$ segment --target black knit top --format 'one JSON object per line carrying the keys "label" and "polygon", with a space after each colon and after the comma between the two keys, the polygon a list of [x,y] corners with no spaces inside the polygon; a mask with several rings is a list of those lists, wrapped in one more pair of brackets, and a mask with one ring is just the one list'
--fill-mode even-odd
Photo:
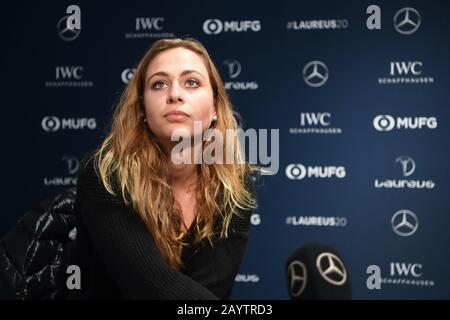
{"label": "black knit top", "polygon": [[[237,272],[243,258],[248,237],[251,211],[242,211],[232,218],[226,239],[215,238],[212,247],[207,239],[198,245],[191,245],[194,234],[194,222],[187,233],[185,239],[190,245],[184,248],[182,254],[183,268],[178,271],[169,266],[162,256],[151,234],[138,214],[123,202],[120,196],[114,196],[107,192],[95,170],[93,160],[83,160],[78,178],[75,208],[78,218],[78,247],[70,263],[80,266],[81,273],[81,289],[72,289],[69,294],[69,299],[225,299],[229,298]],[[246,179],[246,185],[254,195],[254,189],[251,179]]]}

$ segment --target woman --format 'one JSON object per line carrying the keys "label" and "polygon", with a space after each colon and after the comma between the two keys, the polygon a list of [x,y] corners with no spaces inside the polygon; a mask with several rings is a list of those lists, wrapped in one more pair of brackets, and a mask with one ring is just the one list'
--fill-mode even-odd
{"label": "woman", "polygon": [[[180,130],[190,139],[189,148],[183,150],[183,155],[190,154],[197,156],[211,142],[195,139],[194,121],[201,121],[201,133],[210,128],[218,130],[225,137],[225,130],[237,127],[228,98],[217,70],[203,45],[193,39],[163,39],[154,43],[139,63],[134,77],[125,90],[115,113],[110,132],[99,148],[84,160],[79,174],[75,207],[79,216],[78,235],[79,251],[73,263],[79,265],[81,270],[81,289],[70,291],[70,298],[193,299],[228,299],[243,256],[248,236],[250,216],[255,204],[254,193],[250,173],[256,168],[235,161],[230,164],[180,163],[173,161],[173,156],[182,156],[172,152],[178,141],[172,141],[171,137]],[[224,149],[234,146],[234,159],[242,159],[238,139],[224,139]]]}

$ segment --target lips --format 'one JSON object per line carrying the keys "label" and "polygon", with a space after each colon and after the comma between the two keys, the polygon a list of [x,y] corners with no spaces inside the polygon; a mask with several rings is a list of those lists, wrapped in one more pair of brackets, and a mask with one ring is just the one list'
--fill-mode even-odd
{"label": "lips", "polygon": [[171,111],[165,115],[165,118],[169,121],[173,121],[175,122],[182,121],[189,117],[189,115],[182,111]]}
{"label": "lips", "polygon": [[168,113],[164,116],[173,115],[183,115],[188,116],[185,112],[181,111],[172,111]]}

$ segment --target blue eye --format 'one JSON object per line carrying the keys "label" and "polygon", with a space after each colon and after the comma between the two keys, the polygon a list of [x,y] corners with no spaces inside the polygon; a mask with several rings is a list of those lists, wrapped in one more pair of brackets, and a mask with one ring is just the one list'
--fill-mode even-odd
{"label": "blue eye", "polygon": [[163,87],[168,85],[165,82],[161,81],[157,81],[153,83],[151,87],[154,89],[160,89],[165,88]]}
{"label": "blue eye", "polygon": [[199,87],[200,84],[198,80],[194,79],[191,78],[186,81],[187,86],[193,88]]}

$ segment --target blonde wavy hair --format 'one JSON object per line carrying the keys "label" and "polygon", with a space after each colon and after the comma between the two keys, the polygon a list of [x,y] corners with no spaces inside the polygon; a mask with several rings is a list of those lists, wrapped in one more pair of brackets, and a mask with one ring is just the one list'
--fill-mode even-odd
{"label": "blonde wavy hair", "polygon": [[[113,116],[110,130],[102,143],[93,155],[95,159],[95,167],[107,191],[113,195],[120,194],[126,204],[131,206],[142,218],[166,261],[175,269],[179,269],[182,265],[181,255],[184,244],[184,234],[181,230],[183,222],[180,206],[175,200],[168,178],[169,159],[157,139],[144,120],[145,115],[143,98],[145,86],[145,75],[149,64],[158,54],[166,50],[180,47],[193,51],[202,59],[208,72],[217,110],[217,121],[213,122],[212,128],[219,129],[224,138],[223,155],[227,146],[234,146],[235,159],[244,159],[237,137],[226,140],[226,129],[237,129],[237,123],[233,115],[232,108],[218,71],[204,46],[195,39],[185,39],[173,38],[157,40],[149,49],[137,65],[135,75],[125,89]],[[211,243],[214,235],[224,238],[229,237],[227,232],[232,216],[242,210],[248,210],[257,207],[254,195],[248,189],[245,182],[249,173],[258,169],[246,162],[235,162],[231,164],[200,164],[197,194],[196,218],[193,222],[195,231],[194,244],[206,239]],[[216,221],[222,222],[216,229]],[[204,149],[209,142],[203,142]]]}

